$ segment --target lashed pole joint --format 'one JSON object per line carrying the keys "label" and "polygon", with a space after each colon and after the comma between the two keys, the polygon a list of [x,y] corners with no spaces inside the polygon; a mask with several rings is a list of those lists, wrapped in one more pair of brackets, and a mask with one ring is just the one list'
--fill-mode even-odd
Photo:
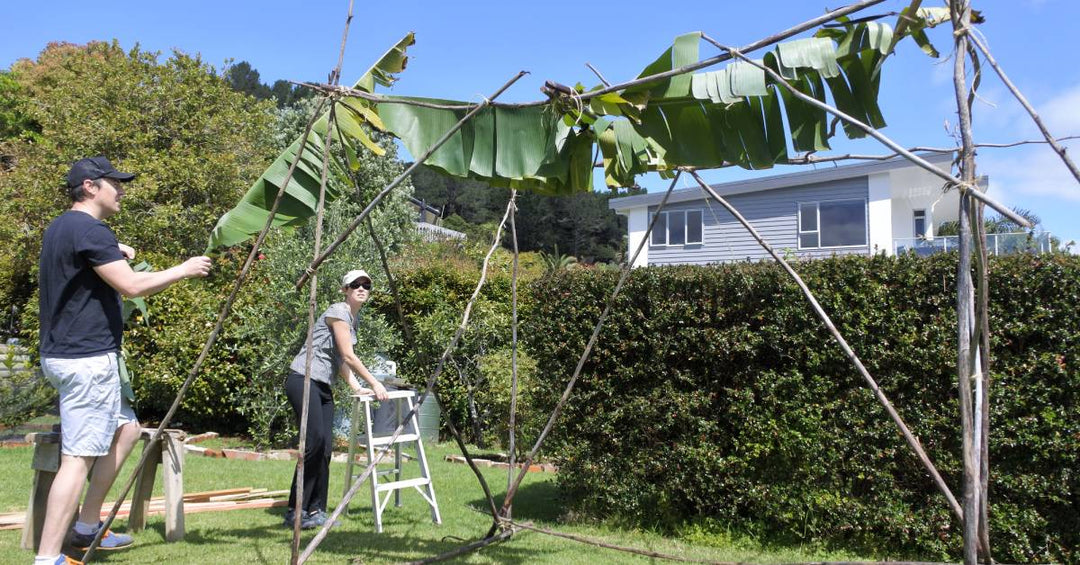
{"label": "lashed pole joint", "polygon": [[331,245],[305,269],[305,274],[301,276],[295,285],[297,289],[302,287],[312,272],[318,268],[352,233],[380,202],[388,194],[410,176],[415,169],[421,165],[479,112],[493,103],[495,99],[521,78],[529,73],[525,71],[520,71],[493,94],[471,110],[454,125],[423,154],[418,157],[412,164],[381,191],[365,208],[361,213],[356,216]]}

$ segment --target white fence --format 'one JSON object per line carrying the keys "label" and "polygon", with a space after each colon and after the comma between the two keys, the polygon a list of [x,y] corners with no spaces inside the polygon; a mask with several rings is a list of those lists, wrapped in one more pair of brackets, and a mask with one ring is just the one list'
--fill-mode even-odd
{"label": "white fence", "polygon": [[421,237],[425,241],[437,241],[449,239],[462,240],[466,240],[466,234],[425,222],[416,222],[416,228]]}

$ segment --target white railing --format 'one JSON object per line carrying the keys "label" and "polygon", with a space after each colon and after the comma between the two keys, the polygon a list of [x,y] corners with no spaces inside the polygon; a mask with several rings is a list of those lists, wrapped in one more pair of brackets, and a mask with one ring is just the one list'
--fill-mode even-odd
{"label": "white railing", "polygon": [[[1012,233],[997,233],[987,234],[987,253],[993,255],[998,255],[1021,252],[1038,253],[1053,252],[1053,241],[1049,232],[1043,232],[1032,234],[1025,232],[1014,232]],[[898,255],[907,252],[913,252],[920,255],[925,255],[956,250],[959,244],[957,236],[940,236],[932,238],[902,238],[894,239],[894,253]]]}
{"label": "white railing", "polygon": [[466,234],[439,226],[425,222],[416,222],[416,228],[421,237],[425,241],[437,241],[449,239],[460,240],[466,239]]}

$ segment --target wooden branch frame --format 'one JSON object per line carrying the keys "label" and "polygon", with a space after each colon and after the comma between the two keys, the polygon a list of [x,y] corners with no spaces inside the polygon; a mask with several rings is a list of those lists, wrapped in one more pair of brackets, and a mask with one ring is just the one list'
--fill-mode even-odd
{"label": "wooden branch frame", "polygon": [[[1031,228],[1029,222],[981,192],[975,184],[975,147],[1010,147],[1031,143],[1048,143],[1080,182],[1080,171],[1058,142],[1075,136],[1055,139],[979,38],[970,32],[970,0],[951,0],[955,42],[954,85],[961,125],[962,148],[902,148],[876,130],[828,105],[803,94],[770,69],[752,61],[743,54],[777,42],[837,18],[880,3],[885,0],[862,0],[736,50],[702,36],[726,53],[673,70],[610,86],[591,65],[606,87],[574,96],[582,100],[685,74],[737,57],[759,68],[800,99],[856,126],[894,151],[892,155],[805,156],[788,160],[788,164],[810,164],[847,160],[881,160],[902,156],[959,189],[961,194],[960,231],[961,258],[958,267],[958,370],[964,438],[965,496],[962,510],[913,436],[822,310],[819,315],[885,406],[949,500],[952,511],[964,518],[964,563],[990,560],[987,522],[989,354],[986,254],[981,205],[989,206],[1018,225]],[[331,127],[327,133],[320,186],[314,259],[296,285],[297,289],[310,281],[308,349],[304,390],[305,400],[310,393],[311,338],[318,268],[387,195],[478,112],[487,106],[523,107],[547,104],[550,100],[518,104],[495,103],[495,99],[526,73],[520,73],[480,104],[442,105],[413,100],[393,99],[338,86],[353,7],[350,0],[338,61],[326,85],[298,83],[326,94],[306,126],[303,138],[307,137],[327,100],[332,102],[330,122],[334,122],[334,99],[341,95],[358,96],[377,103],[397,103],[470,112],[372,200],[333,244],[320,253]],[[1035,122],[1046,141],[1022,141],[1009,144],[975,144],[971,132],[970,106],[976,86],[968,91],[964,71],[967,56],[978,66],[977,48]],[[483,487],[496,524],[483,540],[417,563],[434,563],[510,538],[515,526],[570,539],[577,538],[509,521],[512,500],[528,468],[560,414],[634,262],[647,242],[655,224],[655,216],[631,260],[627,263],[566,388],[546,426],[516,479],[508,476],[508,489],[499,518],[490,492],[451,421],[451,430]],[[160,439],[217,340],[238,293],[248,275],[300,159],[292,163],[267,218],[201,352],[151,441]],[[429,392],[438,395],[435,382],[468,323],[471,309],[485,280],[488,265],[508,218],[514,235],[512,405],[516,402],[517,286],[518,258],[513,196],[484,263],[480,281],[464,311],[462,322],[412,412],[418,409]],[[349,490],[342,504],[304,551],[298,555],[298,529],[294,530],[292,563],[304,562],[312,554],[343,507],[389,449],[384,448]],[[817,312],[821,308],[795,272],[760,237],[744,218],[688,167],[697,182],[747,227],[754,236],[793,276]],[[148,456],[145,451],[95,539],[81,559],[89,564],[104,533],[115,518]],[[913,151],[960,152],[960,177],[955,177],[930,165]],[[971,245],[978,254],[978,297],[971,276]],[[302,474],[307,402],[301,420],[301,452],[298,473]],[[641,552],[600,542],[586,542],[623,551]],[[379,247],[385,270],[393,285],[384,251]],[[659,205],[662,210],[675,184],[675,180]],[[976,377],[975,404],[971,403],[973,373]],[[650,553],[642,554],[664,559],[670,556]],[[513,407],[511,413],[511,446],[513,442]],[[902,17],[896,28],[901,31],[906,22]],[[399,426],[393,437],[400,434],[405,426]]]}
{"label": "wooden branch frame", "polygon": [[447,346],[427,382],[424,391],[419,397],[415,405],[402,417],[402,421],[386,441],[386,445],[379,451],[363,472],[354,481],[324,525],[319,530],[301,554],[299,563],[305,563],[328,534],[329,530],[362,485],[374,470],[377,465],[391,450],[394,442],[403,432],[412,416],[418,411],[433,389],[437,380],[450,356],[456,348],[469,322],[472,309],[486,280],[490,260],[500,243],[502,231],[507,222],[511,210],[515,204],[512,197],[507,206],[507,209],[496,231],[492,245],[484,259],[480,278],[464,310],[461,321],[451,341]]}
{"label": "wooden branch frame", "polygon": [[[542,431],[505,496],[501,512],[502,516],[507,516],[516,493],[543,443],[552,429],[573,389],[586,361],[589,357],[601,330],[634,264],[650,237],[659,215],[655,214],[635,252],[623,267],[618,281],[604,308],[588,342],[576,366],[573,374]],[[672,181],[658,206],[657,212],[662,211],[682,174],[679,171]]]}
{"label": "wooden branch frame", "polygon": [[[917,155],[904,148],[874,128],[828,104],[822,102],[801,92],[773,70],[747,57],[737,49],[726,46],[704,35],[704,39],[768,74],[776,83],[781,85],[799,99],[831,114],[863,130],[869,135],[918,166],[949,183],[963,189],[973,188],[975,184],[969,184],[934,166]],[[970,190],[975,197],[1019,225],[1028,228],[1032,227],[1030,222],[990,197],[976,190]]]}
{"label": "wooden branch frame", "polygon": [[480,111],[491,103],[521,78],[528,73],[520,71],[493,94],[466,114],[412,164],[381,191],[365,208],[342,232],[336,240],[318,257],[310,264],[295,285],[297,289],[303,286],[307,279],[351,234],[384,197],[411,175],[413,171],[422,164]]}

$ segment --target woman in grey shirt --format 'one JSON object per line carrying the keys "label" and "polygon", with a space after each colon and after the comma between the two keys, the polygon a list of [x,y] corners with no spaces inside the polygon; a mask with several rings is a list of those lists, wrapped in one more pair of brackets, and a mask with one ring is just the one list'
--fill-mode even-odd
{"label": "woman in grey shirt", "polygon": [[[358,269],[349,272],[343,277],[341,290],[345,297],[344,301],[333,304],[318,318],[312,333],[312,355],[310,371],[311,380],[308,407],[308,420],[304,456],[303,512],[301,516],[301,528],[306,529],[322,526],[327,520],[326,512],[329,471],[333,442],[332,428],[334,405],[331,385],[334,374],[346,379],[353,392],[373,394],[380,400],[387,400],[386,388],[375,379],[353,351],[353,345],[357,342],[355,321],[357,313],[370,296],[372,281],[365,271]],[[285,385],[287,397],[299,421],[302,413],[304,373],[308,354],[306,343],[293,359]],[[285,525],[292,527],[298,485],[294,474]],[[370,389],[363,388],[357,380],[356,374],[365,380]]]}

